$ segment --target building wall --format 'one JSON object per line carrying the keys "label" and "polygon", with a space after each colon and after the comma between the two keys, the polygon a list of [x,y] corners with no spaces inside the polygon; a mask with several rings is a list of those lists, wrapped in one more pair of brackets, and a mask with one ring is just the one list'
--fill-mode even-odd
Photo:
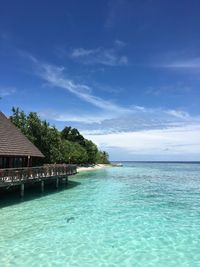
{"label": "building wall", "polygon": [[11,168],[18,168],[31,166],[32,159],[28,160],[28,157],[14,156],[0,156],[0,169]]}

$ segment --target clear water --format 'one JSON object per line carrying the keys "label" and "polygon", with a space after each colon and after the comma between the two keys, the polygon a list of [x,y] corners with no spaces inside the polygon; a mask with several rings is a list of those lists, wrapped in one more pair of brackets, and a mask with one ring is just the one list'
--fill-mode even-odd
{"label": "clear water", "polygon": [[91,267],[105,266],[127,266],[186,267],[200,266],[200,164],[158,164],[130,163],[122,168],[113,168],[83,173],[74,177],[69,189],[63,190],[57,192],[50,190],[42,197],[37,193],[30,192],[26,194],[27,201],[19,202],[16,196],[9,200],[2,199],[0,213],[0,266],[71,266]]}

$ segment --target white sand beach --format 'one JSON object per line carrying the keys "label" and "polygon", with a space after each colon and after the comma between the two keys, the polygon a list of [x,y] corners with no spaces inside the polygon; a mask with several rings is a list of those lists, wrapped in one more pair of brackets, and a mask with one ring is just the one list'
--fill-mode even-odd
{"label": "white sand beach", "polygon": [[99,169],[112,167],[112,165],[110,164],[95,164],[97,165],[86,167],[77,167],[77,171],[79,172],[84,171],[90,171]]}

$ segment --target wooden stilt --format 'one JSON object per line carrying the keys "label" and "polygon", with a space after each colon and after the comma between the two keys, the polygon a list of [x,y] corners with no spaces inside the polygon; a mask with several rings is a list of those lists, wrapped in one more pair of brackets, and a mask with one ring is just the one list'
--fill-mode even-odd
{"label": "wooden stilt", "polygon": [[43,194],[44,190],[44,181],[42,179],[41,184],[41,191]]}
{"label": "wooden stilt", "polygon": [[58,188],[59,184],[59,178],[56,178],[56,188]]}
{"label": "wooden stilt", "polygon": [[21,186],[21,190],[20,194],[23,199],[24,195],[24,184],[22,182]]}
{"label": "wooden stilt", "polygon": [[65,178],[62,178],[61,181],[62,181],[62,185],[65,186]]}
{"label": "wooden stilt", "polygon": [[68,182],[68,176],[66,176],[62,178],[62,182],[65,187]]}

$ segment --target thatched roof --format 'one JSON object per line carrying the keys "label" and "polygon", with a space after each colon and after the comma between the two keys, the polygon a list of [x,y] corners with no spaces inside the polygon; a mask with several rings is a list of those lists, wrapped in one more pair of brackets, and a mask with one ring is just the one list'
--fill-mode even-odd
{"label": "thatched roof", "polygon": [[9,119],[7,119],[5,115],[1,112],[0,113],[0,155],[3,156],[23,156],[40,157],[44,157],[44,156],[35,145],[33,145],[21,131],[15,126],[11,123]]}

